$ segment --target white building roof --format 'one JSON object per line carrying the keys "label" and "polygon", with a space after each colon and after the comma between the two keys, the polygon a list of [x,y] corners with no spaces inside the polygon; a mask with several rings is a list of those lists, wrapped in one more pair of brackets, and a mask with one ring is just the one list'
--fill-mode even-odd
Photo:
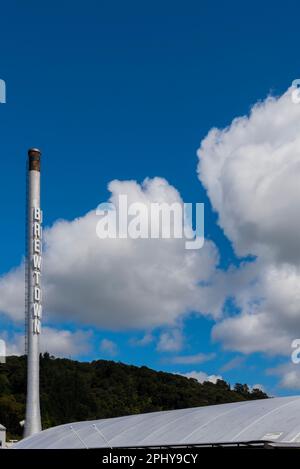
{"label": "white building roof", "polygon": [[300,396],[274,398],[186,409],[151,413],[67,424],[51,428],[23,440],[16,444],[13,448],[51,448],[55,449],[66,448],[136,447],[141,446],[188,445],[207,443],[232,442],[243,442],[257,440],[263,440],[300,444]]}
{"label": "white building roof", "polygon": [[7,429],[2,425],[0,423],[0,432],[2,429],[2,431]]}

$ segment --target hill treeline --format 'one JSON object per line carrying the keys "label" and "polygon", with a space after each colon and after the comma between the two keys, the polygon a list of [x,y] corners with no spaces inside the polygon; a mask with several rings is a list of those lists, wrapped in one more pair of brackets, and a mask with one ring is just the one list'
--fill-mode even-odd
{"label": "hill treeline", "polygon": [[[88,363],[64,359],[55,358],[46,353],[41,356],[41,381],[40,386],[43,429],[60,424],[83,420],[89,420],[156,411],[176,409],[263,398],[269,397],[258,389],[250,391],[247,385],[237,383],[232,390],[227,382],[220,380],[215,384],[208,382],[201,384],[195,379],[164,372],[158,372],[146,367],[137,367],[111,361],[99,360]],[[22,434],[22,429],[19,424],[25,417],[26,367],[26,356],[17,357],[13,356],[7,358],[6,364],[0,365],[0,423],[7,427],[9,438],[19,438]]]}

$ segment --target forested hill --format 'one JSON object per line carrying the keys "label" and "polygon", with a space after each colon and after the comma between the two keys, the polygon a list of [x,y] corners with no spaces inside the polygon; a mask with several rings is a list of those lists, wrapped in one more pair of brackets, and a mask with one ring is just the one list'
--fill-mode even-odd
{"label": "forested hill", "polygon": [[[41,403],[43,428],[76,421],[87,420],[148,412],[184,408],[269,397],[264,393],[256,388],[250,392],[247,385],[236,384],[233,391],[226,382],[220,380],[215,384],[208,382],[201,384],[194,379],[168,373],[155,371],[145,367],[136,367],[110,361],[99,360],[88,363],[84,363],[66,359],[60,359],[52,357],[48,354],[44,354],[41,358]],[[0,365],[0,423],[7,427],[9,437],[19,437],[23,432],[18,422],[24,420],[26,379],[26,357],[8,357],[6,364]]]}

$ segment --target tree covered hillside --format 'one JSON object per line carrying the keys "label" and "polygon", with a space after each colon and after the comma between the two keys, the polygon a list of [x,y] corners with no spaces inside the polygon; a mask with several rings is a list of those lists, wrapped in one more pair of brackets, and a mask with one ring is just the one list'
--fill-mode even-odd
{"label": "tree covered hillside", "polygon": [[[158,372],[145,367],[137,367],[111,361],[100,360],[87,363],[64,359],[55,358],[46,353],[41,356],[41,404],[43,429],[70,422],[103,418],[156,411],[184,408],[254,399],[259,399],[269,397],[264,393],[256,388],[250,392],[247,385],[236,384],[233,391],[226,382],[220,380],[215,384],[208,382],[201,384],[195,379],[164,372]],[[19,357],[13,356],[7,358],[7,363],[0,366],[0,423],[7,427],[9,437],[21,437],[22,429],[19,424],[25,417],[26,367],[26,356]]]}

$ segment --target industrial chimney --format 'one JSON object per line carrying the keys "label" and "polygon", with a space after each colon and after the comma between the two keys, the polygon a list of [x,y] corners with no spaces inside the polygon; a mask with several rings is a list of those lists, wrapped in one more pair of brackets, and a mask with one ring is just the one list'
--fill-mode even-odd
{"label": "industrial chimney", "polygon": [[25,314],[26,328],[27,375],[27,387],[26,410],[24,437],[27,437],[41,431],[40,401],[39,388],[39,342],[41,330],[42,301],[41,278],[42,242],[42,212],[40,206],[40,165],[41,153],[37,148],[33,148],[28,151],[27,184],[27,233],[26,248],[27,252],[26,259],[26,279],[25,300],[26,310]]}

